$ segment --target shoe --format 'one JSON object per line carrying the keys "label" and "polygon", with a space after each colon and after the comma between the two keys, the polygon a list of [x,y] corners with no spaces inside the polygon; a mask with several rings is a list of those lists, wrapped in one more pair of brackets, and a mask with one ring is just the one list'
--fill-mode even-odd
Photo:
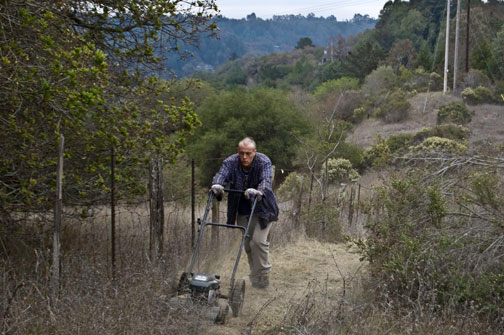
{"label": "shoe", "polygon": [[252,284],[253,287],[255,288],[264,289],[268,287],[269,285],[269,279],[268,275],[261,275],[263,276],[258,276],[257,279],[253,280],[251,280]]}

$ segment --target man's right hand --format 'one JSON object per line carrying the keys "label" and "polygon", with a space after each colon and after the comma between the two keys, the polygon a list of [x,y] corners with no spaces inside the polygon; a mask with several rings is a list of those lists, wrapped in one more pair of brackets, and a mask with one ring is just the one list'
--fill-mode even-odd
{"label": "man's right hand", "polygon": [[218,184],[215,184],[211,186],[211,191],[217,196],[222,196],[224,193],[224,187],[222,185]]}

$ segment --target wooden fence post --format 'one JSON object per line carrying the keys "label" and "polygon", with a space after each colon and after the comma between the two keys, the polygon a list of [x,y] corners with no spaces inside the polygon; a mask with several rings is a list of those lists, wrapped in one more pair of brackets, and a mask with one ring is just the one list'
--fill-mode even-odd
{"label": "wooden fence post", "polygon": [[151,159],[150,174],[150,202],[150,260],[156,265],[163,254],[164,242],[164,206],[163,183],[163,162],[161,158]]}
{"label": "wooden fence post", "polygon": [[299,227],[300,218],[301,214],[302,206],[303,186],[303,178],[302,176],[298,176],[297,187],[297,198],[296,198],[294,214],[295,218],[295,227]]}
{"label": "wooden fence post", "polygon": [[58,157],[56,183],[56,197],[54,215],[53,249],[53,257],[50,286],[52,298],[56,298],[59,292],[61,272],[60,247],[60,235],[62,219],[62,192],[63,170],[64,137],[61,133],[58,148]]}
{"label": "wooden fence post", "polygon": [[348,223],[350,227],[352,224],[353,219],[353,215],[354,207],[353,206],[355,194],[355,184],[352,183],[350,189],[349,210],[348,208]]}
{"label": "wooden fence post", "polygon": [[111,272],[112,280],[115,281],[116,277],[116,257],[115,253],[116,249],[115,244],[116,240],[115,227],[115,162],[116,164],[115,157],[115,150],[112,145],[111,152],[111,164],[110,168],[111,174],[110,178],[111,192],[111,251]]}

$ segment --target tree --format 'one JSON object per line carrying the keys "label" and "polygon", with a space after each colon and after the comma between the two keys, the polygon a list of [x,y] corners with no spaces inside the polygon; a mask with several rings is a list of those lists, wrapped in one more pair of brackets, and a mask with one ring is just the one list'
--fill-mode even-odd
{"label": "tree", "polygon": [[386,60],[386,64],[391,66],[397,71],[399,67],[403,66],[407,68],[412,68],[415,63],[416,58],[417,54],[413,45],[411,41],[407,39],[401,40],[395,43],[393,48],[389,51],[388,56]]}
{"label": "tree", "polygon": [[201,172],[200,183],[205,186],[210,182],[212,177],[218,170],[224,158],[236,152],[238,140],[251,135],[257,143],[258,151],[265,153],[270,157],[274,165],[283,168],[289,168],[293,166],[293,162],[296,151],[295,142],[295,134],[305,134],[309,131],[308,122],[302,114],[287,99],[286,93],[279,90],[267,88],[257,88],[247,91],[242,88],[236,88],[231,91],[224,91],[212,97],[209,97],[197,111],[203,125],[191,140],[188,149],[190,156],[195,159]]}
{"label": "tree", "polygon": [[295,48],[296,49],[303,49],[307,47],[314,47],[312,40],[308,37],[304,37],[299,39]]}
{"label": "tree", "polygon": [[159,94],[167,91],[167,85],[148,74],[159,62],[154,46],[164,46],[175,51],[180,43],[194,43],[203,32],[211,32],[215,27],[211,21],[216,6],[213,1],[200,1],[188,7],[181,1],[158,0],[149,2],[149,6],[140,6],[137,1],[52,1],[10,0],[1,4],[0,69],[0,103],[1,115],[0,130],[2,134],[0,168],[0,207],[2,226],[13,225],[13,211],[45,211],[53,205],[54,174],[56,170],[56,148],[60,133],[65,135],[65,201],[95,203],[108,189],[110,149],[115,148],[117,167],[116,179],[122,191],[137,194],[143,191],[144,175],[136,168],[153,156],[162,156],[172,160],[182,150],[185,138],[199,123],[189,101],[160,101]]}
{"label": "tree", "polygon": [[385,58],[385,54],[382,47],[376,42],[375,42],[371,32],[367,34],[363,34],[356,44],[352,48],[347,57],[343,60],[342,65],[344,72],[346,76],[358,78],[361,80],[378,66],[379,61]]}

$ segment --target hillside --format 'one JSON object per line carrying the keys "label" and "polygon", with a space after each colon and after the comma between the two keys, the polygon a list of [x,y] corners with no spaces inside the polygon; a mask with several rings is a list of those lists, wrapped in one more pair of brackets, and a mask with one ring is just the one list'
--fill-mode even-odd
{"label": "hillside", "polygon": [[378,20],[357,14],[349,21],[338,21],[333,17],[326,18],[311,16],[293,15],[275,16],[271,19],[263,19],[250,15],[245,19],[230,19],[223,17],[217,18],[216,23],[219,30],[216,38],[212,37],[202,38],[198,45],[182,48],[182,52],[186,51],[193,55],[186,60],[180,60],[177,54],[170,53],[163,55],[167,57],[165,64],[167,70],[173,71],[178,75],[183,77],[192,75],[196,71],[212,71],[224,62],[248,55],[255,56],[292,51],[300,39],[306,37],[310,38],[315,46],[325,47],[329,45],[330,39],[347,38],[352,35],[356,35],[368,29],[373,29]]}
{"label": "hillside", "polygon": [[[415,133],[426,127],[434,127],[436,124],[437,111],[442,105],[457,101],[462,101],[461,99],[450,95],[444,95],[440,92],[433,92],[429,93],[421,93],[409,99],[412,108],[407,119],[400,123],[386,123],[379,119],[374,118],[370,118],[355,126],[354,132],[350,135],[348,141],[362,147],[369,146],[375,143],[377,135],[385,137],[401,133]],[[471,135],[469,139],[469,143],[477,144],[485,141],[492,140],[499,142],[504,141],[504,126],[503,107],[499,105],[486,105],[468,106],[473,113],[473,117],[471,122],[465,126],[471,130]]]}

